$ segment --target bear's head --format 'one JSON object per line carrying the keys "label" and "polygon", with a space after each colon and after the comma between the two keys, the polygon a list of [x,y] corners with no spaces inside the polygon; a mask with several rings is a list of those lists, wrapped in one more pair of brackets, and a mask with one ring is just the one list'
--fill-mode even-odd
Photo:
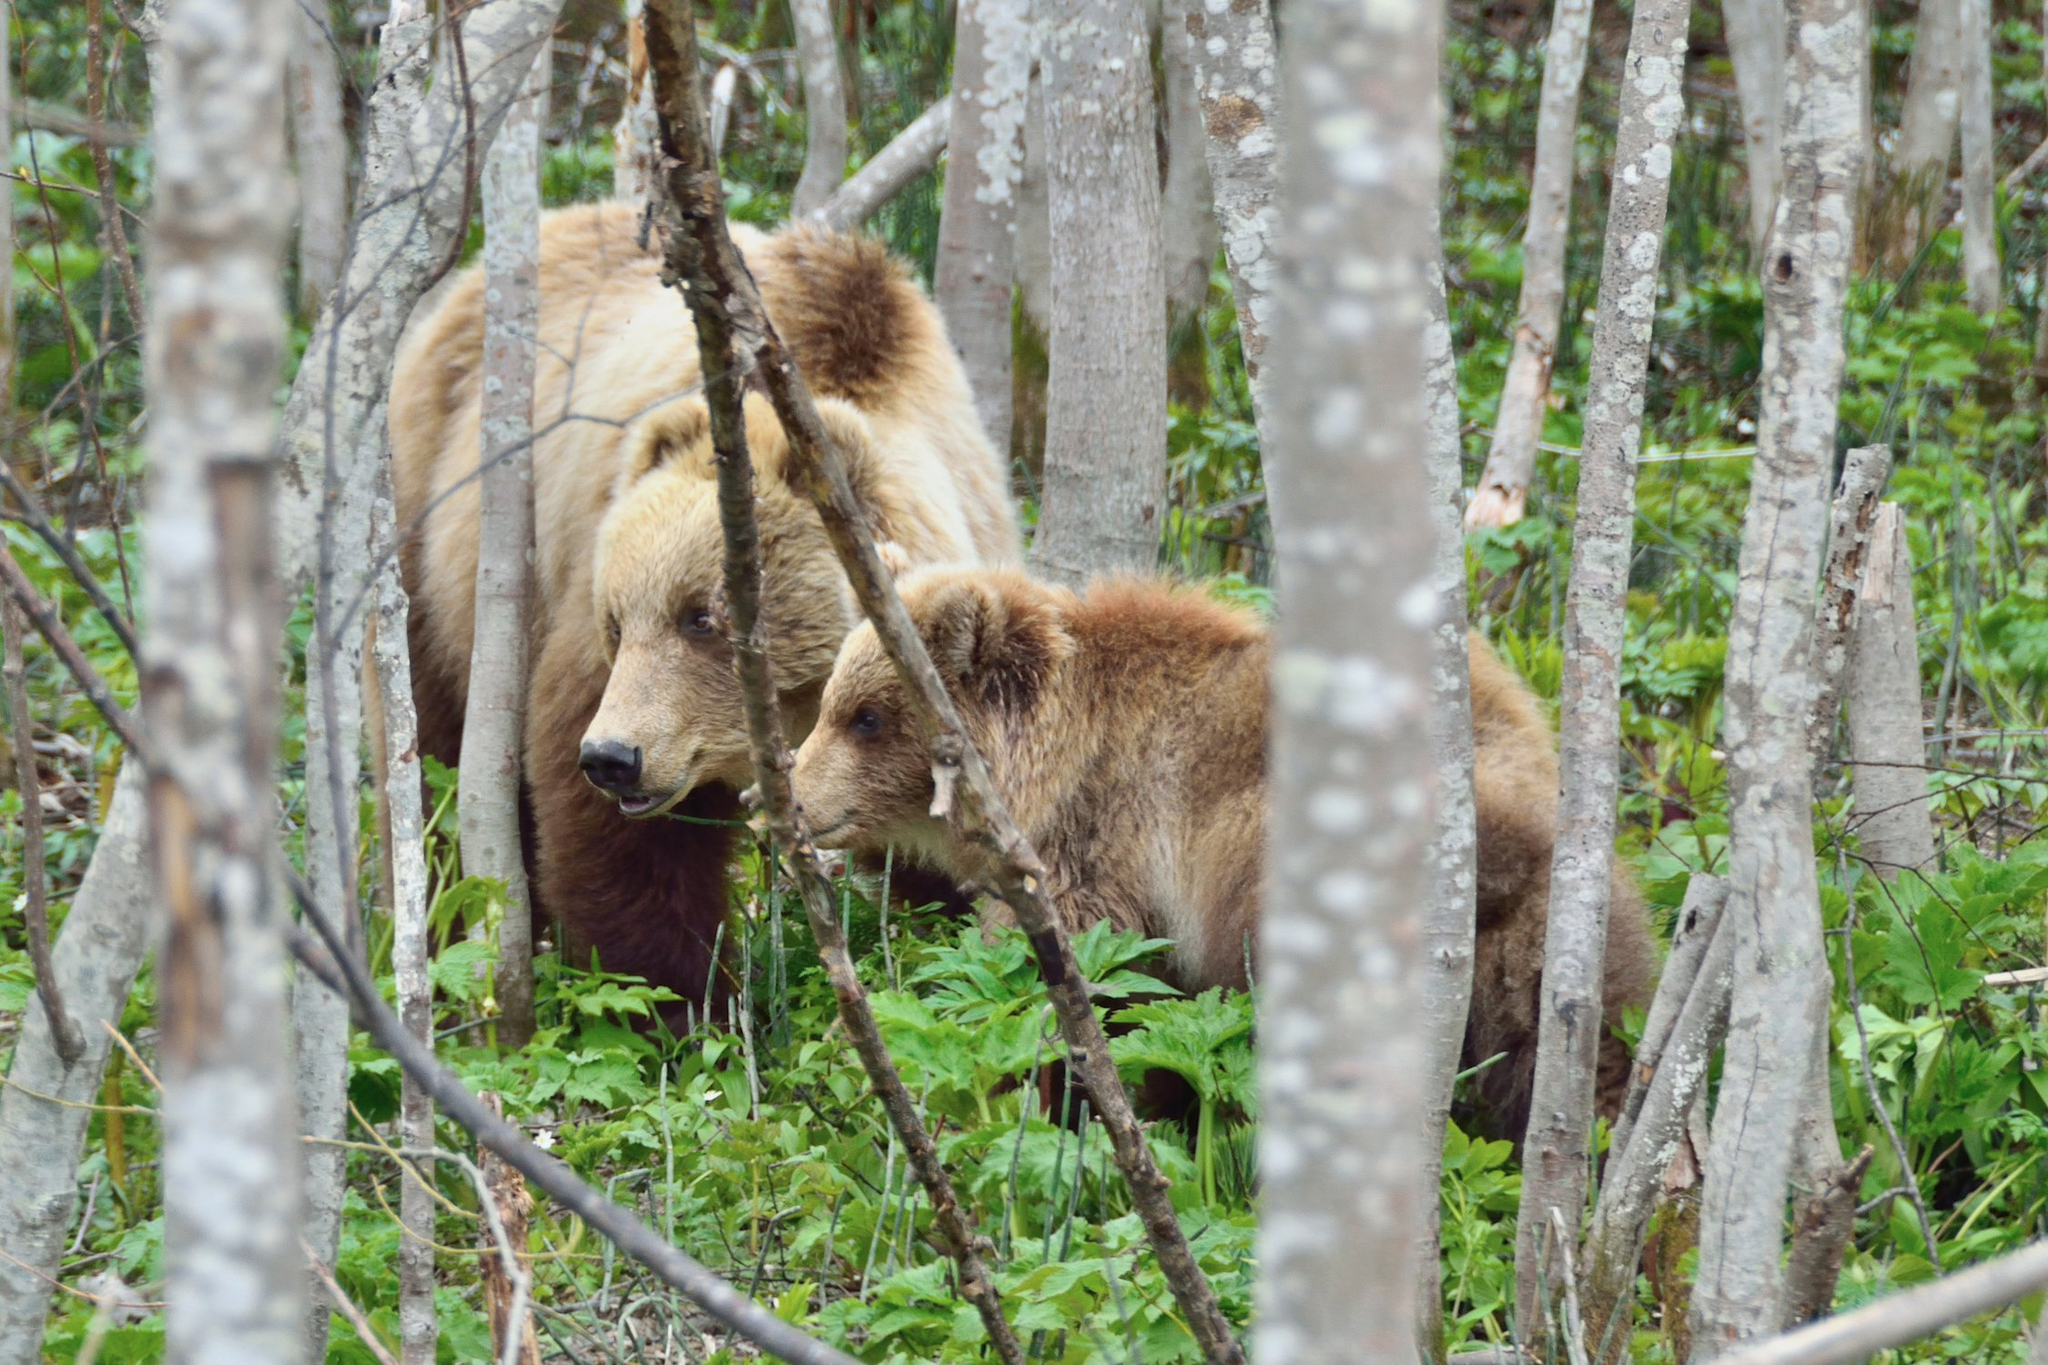
{"label": "bear's head", "polygon": [[[894,845],[938,868],[961,868],[957,847],[943,820],[931,815],[934,789],[929,745],[904,690],[871,625],[863,621],[846,640],[824,689],[816,724],[797,753],[792,782],[816,840],[827,847],[870,852]],[[1018,778],[1011,751],[1032,724],[1059,665],[1074,654],[1076,644],[1066,625],[1072,594],[1009,569],[944,567],[921,570],[898,583],[905,606],[970,734],[999,780]]]}
{"label": "bear's head", "polygon": [[[581,741],[580,762],[587,779],[618,801],[622,813],[639,818],[664,813],[696,787],[714,783],[744,786],[753,780],[741,695],[734,671],[723,588],[724,543],[708,411],[701,399],[689,397],[636,421],[626,438],[628,454],[597,538],[592,629],[600,633],[610,673],[601,704]],[[755,507],[764,571],[762,609],[786,734],[794,742],[808,732],[832,661],[857,615],[856,604],[821,523],[799,487],[786,436],[764,398],[749,394],[744,406],[748,446],[755,469]],[[841,401],[819,399],[819,414],[859,495],[875,466],[871,429],[860,411]]]}

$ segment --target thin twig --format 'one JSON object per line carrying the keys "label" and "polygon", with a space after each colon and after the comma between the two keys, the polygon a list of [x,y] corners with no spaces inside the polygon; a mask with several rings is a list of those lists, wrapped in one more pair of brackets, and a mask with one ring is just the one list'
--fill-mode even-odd
{"label": "thin twig", "polygon": [[318,977],[345,990],[359,1025],[434,1097],[442,1111],[564,1207],[728,1328],[791,1365],[857,1365],[853,1358],[811,1337],[746,1298],[715,1273],[666,1242],[630,1212],[607,1199],[562,1162],[539,1149],[519,1130],[491,1113],[458,1077],[439,1063],[428,1046],[412,1035],[385,1003],[363,965],[345,950],[341,936],[326,912],[316,905],[300,877],[291,875],[292,889],[319,940],[297,925],[286,926],[292,953]]}
{"label": "thin twig", "polygon": [[22,885],[29,954],[35,981],[59,1056],[67,1066],[75,1064],[83,1052],[83,1035],[64,1007],[61,991],[50,961],[47,910],[47,885],[39,777],[25,679],[24,640],[27,624],[11,596],[0,596],[0,634],[4,634],[4,654],[0,659],[12,729],[16,784],[21,802],[22,854]]}
{"label": "thin twig", "polygon": [[[802,377],[766,316],[744,268],[714,283],[726,293],[734,333],[747,339],[753,373],[759,376],[790,443],[791,456],[860,603],[906,685],[909,702],[929,738],[936,789],[943,793],[957,782],[961,824],[991,855],[994,887],[1030,940],[1068,1047],[1070,1063],[1086,1085],[1096,1113],[1110,1132],[1118,1165],[1187,1327],[1210,1365],[1241,1365],[1245,1357],[1190,1247],[1118,1074],[1058,913],[1047,897],[1044,865],[997,793],[880,560],[837,453],[830,444]],[[703,142],[702,109],[696,86],[694,13],[690,0],[665,0],[648,6],[647,35],[660,112],[670,126],[669,136],[695,149],[689,163],[666,165],[672,197],[688,212],[716,215],[718,183]],[[721,263],[715,253],[696,263],[717,270]]]}
{"label": "thin twig", "polygon": [[[735,359],[734,313],[746,316],[746,302],[735,310],[733,296],[746,275],[729,235],[714,159],[701,134],[693,71],[687,90],[673,90],[674,68],[658,40],[650,46],[661,124],[664,182],[680,221],[668,235],[665,267],[682,289],[694,317],[711,421],[726,550],[723,568],[728,632],[745,708],[758,805],[776,842],[786,853],[837,1002],[840,1020],[933,1208],[935,1233],[958,1268],[959,1293],[976,1308],[998,1357],[1009,1365],[1023,1365],[1023,1348],[1009,1325],[983,1257],[993,1250],[962,1211],[921,1111],[901,1081],[859,980],[809,831],[796,806],[789,778],[790,766],[761,613],[762,551],[754,510],[753,472],[741,406],[743,377]],[[685,118],[668,116],[677,104],[688,106]]]}
{"label": "thin twig", "polygon": [[153,772],[161,769],[152,757],[153,749],[127,710],[117,700],[105,680],[88,661],[53,609],[43,601],[11,553],[0,549],[0,581],[86,695],[134,757]]}
{"label": "thin twig", "polygon": [[139,644],[127,615],[114,603],[78,551],[74,542],[53,524],[28,487],[21,482],[5,460],[0,460],[0,486],[15,500],[21,520],[52,549],[133,659],[140,659]]}
{"label": "thin twig", "polygon": [[358,1339],[381,1365],[397,1365],[367,1317],[340,1286],[329,1267],[322,1262],[305,1238],[300,1238],[301,1247],[315,1276],[334,1304],[348,1320],[356,1332]]}
{"label": "thin twig", "polygon": [[133,324],[140,329],[147,317],[133,259],[122,220],[113,164],[108,149],[110,140],[103,119],[105,93],[104,34],[101,0],[86,0],[85,11],[87,33],[86,80],[86,137],[100,195],[102,221]]}

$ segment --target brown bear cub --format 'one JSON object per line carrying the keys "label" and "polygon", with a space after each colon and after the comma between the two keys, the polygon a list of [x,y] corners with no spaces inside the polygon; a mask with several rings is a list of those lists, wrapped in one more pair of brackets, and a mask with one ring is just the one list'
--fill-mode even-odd
{"label": "brown bear cub", "polygon": [[[1244,986],[1254,961],[1264,847],[1270,637],[1257,619],[1186,589],[1152,581],[1105,580],[1082,596],[1005,569],[929,568],[901,581],[902,596],[1006,802],[1049,866],[1051,892],[1074,929],[1099,921],[1175,941],[1165,973],[1182,990]],[[1478,860],[1477,955],[1464,1065],[1506,1054],[1475,1079],[1482,1130],[1519,1139],[1525,1127],[1534,1062],[1558,777],[1551,735],[1527,689],[1476,634],[1470,648],[1475,735]],[[888,845],[967,884],[982,878],[981,853],[932,816],[930,758],[896,676],[869,625],[849,636],[823,693],[818,722],[796,757],[796,793],[821,845],[867,851]],[[1649,1002],[1657,955],[1643,904],[1626,873],[1617,868],[1606,957],[1604,1005],[1608,1020]],[[1627,1047],[1608,1033],[1599,1054],[1598,1105],[1611,1116],[1627,1084]]]}

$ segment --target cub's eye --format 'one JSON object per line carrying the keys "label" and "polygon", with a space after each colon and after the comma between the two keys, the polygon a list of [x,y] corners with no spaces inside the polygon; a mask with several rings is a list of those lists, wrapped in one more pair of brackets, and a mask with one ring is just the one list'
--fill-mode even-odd
{"label": "cub's eye", "polygon": [[681,630],[685,635],[693,637],[707,637],[715,633],[715,623],[710,612],[703,608],[697,608],[684,612],[681,618]]}
{"label": "cub's eye", "polygon": [[610,650],[615,653],[621,643],[621,628],[618,619],[614,616],[607,616],[605,623],[605,634]]}
{"label": "cub's eye", "polygon": [[871,738],[879,734],[882,728],[882,718],[874,708],[864,706],[855,711],[849,720],[848,731],[859,738]]}

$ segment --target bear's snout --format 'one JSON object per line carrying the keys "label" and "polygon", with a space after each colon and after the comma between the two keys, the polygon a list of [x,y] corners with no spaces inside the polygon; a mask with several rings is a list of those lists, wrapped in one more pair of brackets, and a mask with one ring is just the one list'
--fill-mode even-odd
{"label": "bear's snout", "polygon": [[614,795],[630,795],[637,786],[641,777],[643,756],[640,746],[628,746],[617,739],[583,740],[580,748],[579,765],[586,779],[598,788]]}

